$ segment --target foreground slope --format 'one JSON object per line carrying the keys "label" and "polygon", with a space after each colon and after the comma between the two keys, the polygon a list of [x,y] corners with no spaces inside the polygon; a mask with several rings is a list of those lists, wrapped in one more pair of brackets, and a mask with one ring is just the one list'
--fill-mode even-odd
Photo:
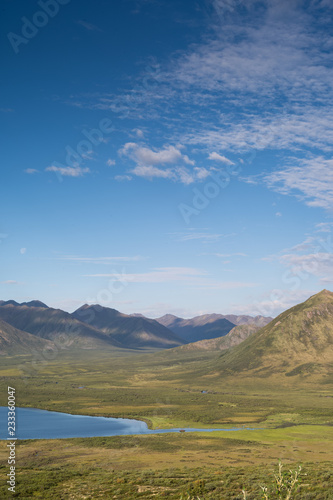
{"label": "foreground slope", "polygon": [[17,329],[11,325],[0,319],[0,355],[30,354],[37,350],[39,351],[47,349],[54,350],[56,346],[51,341],[37,337],[29,333]]}
{"label": "foreground slope", "polygon": [[332,372],[333,352],[333,293],[326,290],[311,297],[306,301],[280,314],[277,318],[236,347],[221,355],[217,362],[217,366],[224,371],[237,371],[252,370],[254,374],[284,373],[289,376],[298,375],[305,375],[315,373],[328,373]]}
{"label": "foreground slope", "polygon": [[87,322],[122,345],[129,348],[170,348],[182,345],[185,342],[178,336],[170,330],[156,321],[145,317],[131,316],[123,314],[116,310],[98,305],[88,305],[86,304],[77,310],[72,314],[74,318]]}
{"label": "foreground slope", "polygon": [[41,338],[50,340],[56,343],[58,347],[67,349],[68,348],[77,347],[87,349],[97,349],[115,347],[120,347],[120,344],[113,340],[109,337],[91,326],[81,322],[74,318],[68,313],[61,310],[48,307],[37,301],[27,303],[19,304],[13,301],[9,301],[0,303],[0,318],[17,329],[24,331]]}

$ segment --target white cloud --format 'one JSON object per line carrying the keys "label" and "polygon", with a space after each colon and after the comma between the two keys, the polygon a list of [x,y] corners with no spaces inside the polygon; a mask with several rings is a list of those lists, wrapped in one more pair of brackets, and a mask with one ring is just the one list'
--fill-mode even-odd
{"label": "white cloud", "polygon": [[234,165],[234,163],[230,160],[224,156],[221,155],[215,152],[211,152],[213,153],[210,153],[208,159],[221,162],[225,164],[232,165]]}
{"label": "white cloud", "polygon": [[287,195],[293,195],[302,200],[309,206],[329,209],[333,209],[333,159],[326,159],[322,156],[306,159],[298,159],[293,161],[297,164],[286,168],[266,175],[264,178],[265,183],[271,188],[280,193]]}
{"label": "white cloud", "polygon": [[114,166],[116,163],[116,161],[112,159],[108,159],[106,163],[108,167],[109,166]]}
{"label": "white cloud", "polygon": [[129,173],[139,177],[150,179],[159,178],[167,179],[180,182],[186,185],[190,184],[196,181],[201,181],[208,177],[210,173],[205,167],[195,167],[191,170],[186,166],[192,166],[196,163],[180,151],[185,147],[181,145],[176,146],[165,146],[161,149],[155,151],[149,148],[141,146],[135,143],[130,142],[125,144],[119,151],[120,156],[126,156],[136,163],[136,166],[129,171]]}
{"label": "white cloud", "polygon": [[31,175],[38,173],[39,171],[35,169],[29,168],[27,169],[25,169],[24,172]]}
{"label": "white cloud", "polygon": [[16,285],[21,284],[21,283],[15,280],[5,280],[7,281],[2,281],[1,284],[14,285]]}
{"label": "white cloud", "polygon": [[144,137],[144,133],[143,130],[136,128],[134,129],[133,130],[133,131],[138,138],[142,138]]}
{"label": "white cloud", "polygon": [[327,222],[325,223],[320,223],[316,224],[316,232],[330,233],[333,227],[333,222]]}
{"label": "white cloud", "polygon": [[76,177],[80,177],[87,173],[90,173],[90,169],[86,167],[87,168],[77,167],[64,167],[50,166],[45,169],[45,171],[50,172],[58,173],[63,176]]}
{"label": "white cloud", "polygon": [[[121,280],[125,282],[138,283],[177,283],[200,290],[221,290],[254,287],[259,285],[255,283],[241,282],[220,282],[212,279],[206,271],[199,269],[188,267],[165,267],[161,268],[156,268],[151,271],[143,273],[121,273]],[[119,281],[119,275],[114,274],[94,274],[84,275],[87,277],[105,277]]]}
{"label": "white cloud", "polygon": [[180,149],[170,145],[163,148],[158,151],[155,151],[149,148],[141,146],[135,143],[126,143],[119,151],[120,154],[129,157],[140,164],[145,164],[151,166],[157,165],[174,164],[181,161],[189,165],[194,165],[194,161],[189,159],[187,155],[183,155],[180,150]]}
{"label": "white cloud", "polygon": [[[191,282],[199,277],[206,275],[206,272],[198,269],[187,267],[166,267],[164,268],[156,268],[149,272],[144,273],[128,274],[122,274],[122,279],[125,281],[129,281],[135,283],[161,283],[182,281],[183,282]],[[95,277],[107,277],[112,278],[116,276],[113,274],[94,274],[86,276]]]}
{"label": "white cloud", "polygon": [[227,258],[237,256],[242,257],[246,257],[247,255],[247,254],[240,252],[238,252],[236,253],[223,254],[219,253],[212,254],[220,258]]}
{"label": "white cloud", "polygon": [[298,276],[302,279],[307,280],[309,275],[315,276],[323,280],[328,280],[333,282],[333,254],[325,252],[319,252],[303,255],[287,254],[280,257],[280,262],[281,262],[291,269],[292,273],[296,276]]}
{"label": "white cloud", "polygon": [[282,280],[290,285],[291,288],[295,290],[299,288],[311,278],[318,278],[318,282],[319,286],[326,282],[333,282],[333,243],[330,233],[326,233],[325,237],[317,235],[315,236],[308,236],[303,242],[283,251],[278,254],[261,259],[270,262],[279,262],[288,270],[282,273]]}
{"label": "white cloud", "polygon": [[139,261],[144,258],[140,256],[119,256],[97,257],[92,257],[70,256],[65,256],[63,257],[58,257],[56,260],[70,261],[73,262],[93,264],[112,264],[118,262],[124,262]]}
{"label": "white cloud", "polygon": [[190,231],[192,232],[180,233],[171,233],[172,235],[176,237],[178,241],[187,241],[200,240],[204,242],[208,242],[215,241],[219,240],[222,236],[222,234],[217,234],[206,232],[202,232]]}
{"label": "white cloud", "polygon": [[294,290],[284,289],[274,289],[265,293],[256,301],[251,301],[247,304],[241,306],[237,304],[232,305],[229,309],[230,313],[239,314],[248,314],[252,316],[258,315],[275,317],[282,312],[306,300],[317,291],[309,290]]}
{"label": "white cloud", "polygon": [[26,252],[28,250],[25,248],[21,248],[20,251],[20,252],[23,256]]}
{"label": "white cloud", "polygon": [[256,287],[260,285],[259,283],[247,282],[231,281],[228,281],[224,282],[215,282],[198,284],[197,287],[198,289],[215,290],[229,290],[241,288],[252,288]]}
{"label": "white cloud", "polygon": [[275,111],[269,112],[265,109],[262,114],[250,115],[245,120],[240,118],[234,119],[231,115],[227,123],[213,126],[209,125],[186,133],[182,137],[182,141],[189,145],[200,145],[210,149],[218,147],[228,151],[245,153],[249,151],[270,149],[289,150],[297,152],[305,148],[318,148],[326,152],[333,151],[333,110],[329,106],[325,109],[302,105],[302,107],[290,106],[288,110],[281,113]]}
{"label": "white cloud", "polygon": [[[333,111],[330,105],[333,95],[333,70],[330,56],[333,43],[324,21],[323,3],[313,1],[311,6],[305,6],[302,2],[281,0],[246,1],[236,0],[211,0],[214,11],[210,19],[210,32],[182,52],[178,51],[168,64],[158,68],[157,86],[152,90],[141,87],[133,89],[120,96],[102,95],[89,106],[100,109],[119,108],[118,112],[134,110],[141,119],[144,114],[159,120],[163,112],[163,122],[174,128],[176,140],[184,136],[191,144],[204,144],[209,150],[216,149],[226,151],[269,147],[282,149],[286,147],[297,148],[318,146],[332,150],[333,138]],[[200,119],[192,118],[191,114],[174,113],[184,102],[188,105],[198,106]],[[242,22],[239,22],[237,11],[242,12]]]}
{"label": "white cloud", "polygon": [[129,172],[137,176],[146,178],[151,179],[156,178],[173,179],[176,177],[175,176],[174,172],[170,169],[165,169],[165,170],[152,166],[148,166],[138,165],[133,169]]}
{"label": "white cloud", "polygon": [[198,180],[202,180],[208,177],[211,173],[210,171],[203,167],[196,167],[194,168],[195,176]]}
{"label": "white cloud", "polygon": [[117,175],[114,177],[116,181],[128,181],[132,180],[132,177],[129,175]]}

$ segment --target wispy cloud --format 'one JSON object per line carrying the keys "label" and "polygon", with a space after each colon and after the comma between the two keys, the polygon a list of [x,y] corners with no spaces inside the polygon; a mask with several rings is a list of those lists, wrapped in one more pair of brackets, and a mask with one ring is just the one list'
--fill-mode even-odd
{"label": "wispy cloud", "polygon": [[230,313],[239,314],[247,314],[253,316],[260,315],[273,317],[307,299],[317,291],[307,289],[305,290],[274,289],[264,293],[264,294],[259,297],[257,301],[250,301],[245,305],[235,304],[231,305],[229,309]]}
{"label": "wispy cloud", "polygon": [[[258,283],[231,281],[218,281],[212,278],[205,270],[188,267],[164,267],[162,268],[154,268],[153,270],[143,273],[122,273],[121,279],[126,282],[137,283],[178,283],[184,286],[189,286],[193,289],[202,290],[223,290],[243,288],[252,288],[258,286]],[[119,277],[114,274],[90,274],[85,277],[103,277],[116,280],[115,281],[119,280]]]}
{"label": "wispy cloud", "polygon": [[[156,283],[179,282],[177,281],[186,282],[190,282],[197,281],[198,277],[206,276],[208,274],[204,271],[199,269],[187,267],[165,267],[161,268],[156,268],[151,271],[144,273],[128,274],[122,274],[122,279],[135,283]],[[115,274],[91,274],[85,276],[96,277],[104,277],[113,278]]]}
{"label": "wispy cloud", "polygon": [[130,170],[130,173],[136,176],[151,179],[155,178],[174,179],[176,178],[175,172],[173,170],[169,169],[161,169],[153,166],[137,165],[136,167]]}
{"label": "wispy cloud", "polygon": [[324,223],[324,231],[320,237],[316,229],[319,225],[316,225],[314,230],[315,236],[309,236],[302,242],[290,248],[284,249],[280,253],[266,257],[263,260],[271,262],[278,262],[288,269],[288,279],[290,278],[293,287],[299,287],[302,282],[306,282],[311,276],[319,279],[318,283],[333,282],[333,244],[330,231],[328,231],[329,227]]}
{"label": "wispy cloud", "polygon": [[329,233],[332,231],[333,227],[333,222],[326,222],[324,223],[320,223],[316,224],[315,229],[316,227],[316,232],[321,233],[319,232],[325,233]]}
{"label": "wispy cloud", "polygon": [[75,22],[80,25],[84,28],[89,31],[97,31],[101,32],[104,31],[97,26],[91,23],[87,22],[83,20],[79,20]]}
{"label": "wispy cloud", "polygon": [[205,179],[210,175],[210,171],[205,167],[194,167],[195,164],[194,160],[191,160],[187,155],[182,153],[183,146],[179,145],[177,147],[169,145],[158,150],[154,150],[131,142],[124,145],[119,151],[119,156],[128,158],[136,163],[135,167],[129,170],[129,173],[135,176],[149,179],[151,180],[155,178],[167,179],[182,183],[186,185],[190,184],[196,181],[201,181]]}
{"label": "wispy cloud", "polygon": [[184,162],[185,164],[194,165],[194,161],[189,159],[187,155],[183,155],[180,150],[180,147],[176,147],[171,145],[162,147],[162,149],[155,151],[147,147],[138,145],[138,144],[129,142],[125,144],[119,151],[120,155],[126,156],[141,164],[146,164],[151,166],[155,165],[174,164],[180,161]]}
{"label": "wispy cloud", "polygon": [[145,259],[141,256],[119,256],[97,257],[92,257],[70,256],[64,256],[62,257],[57,257],[56,260],[60,260],[80,263],[95,264],[111,264],[119,262],[135,262]]}
{"label": "wispy cloud", "polygon": [[15,280],[5,280],[7,281],[2,281],[1,284],[10,285],[17,285],[22,284],[22,283]]}
{"label": "wispy cloud", "polygon": [[184,242],[188,241],[199,240],[203,242],[213,242],[218,240],[223,236],[222,234],[212,233],[205,231],[200,232],[196,231],[189,231],[185,232],[181,232],[171,233],[170,232],[171,236],[175,237],[178,241],[184,241]]}
{"label": "wispy cloud", "polygon": [[39,171],[35,169],[29,168],[28,168],[23,171],[27,174],[28,174],[32,175],[38,173]]}
{"label": "wispy cloud", "polygon": [[219,154],[220,153],[213,152],[211,154],[210,152],[208,159],[211,160],[221,162],[225,164],[231,165],[235,164],[233,162],[224,156]]}
{"label": "wispy cloud", "polygon": [[121,181],[119,182],[126,181],[130,181],[132,180],[132,176],[128,175],[117,175],[113,178],[117,181]]}
{"label": "wispy cloud", "polygon": [[309,206],[329,209],[333,209],[333,159],[327,159],[322,156],[306,159],[294,159],[296,165],[287,167],[284,169],[268,174],[264,177],[264,182],[271,188],[280,193],[288,195],[293,195],[302,200]]}
{"label": "wispy cloud", "polygon": [[53,165],[46,168],[45,171],[57,173],[63,176],[74,177],[81,177],[85,174],[91,172],[89,168],[87,167],[78,167],[80,166],[74,167],[58,167]]}
{"label": "wispy cloud", "polygon": [[220,258],[240,257],[246,257],[247,255],[247,254],[240,252],[235,252],[237,253],[232,253],[226,254],[216,253],[212,255],[214,255]]}

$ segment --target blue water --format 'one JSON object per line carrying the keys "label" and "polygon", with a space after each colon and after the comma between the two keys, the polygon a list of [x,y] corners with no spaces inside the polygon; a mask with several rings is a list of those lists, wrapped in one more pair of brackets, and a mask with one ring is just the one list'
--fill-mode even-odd
{"label": "blue water", "polygon": [[[138,434],[151,434],[177,432],[181,430],[177,429],[150,430],[146,423],[138,420],[118,418],[95,417],[79,415],[72,415],[64,413],[28,408],[16,408],[16,431],[15,436],[9,436],[7,432],[7,425],[8,407],[0,407],[0,439],[14,438],[21,439],[48,439],[105,436],[114,436]],[[198,431],[202,432],[241,430],[237,428],[229,429],[206,429],[182,428],[189,432]]]}

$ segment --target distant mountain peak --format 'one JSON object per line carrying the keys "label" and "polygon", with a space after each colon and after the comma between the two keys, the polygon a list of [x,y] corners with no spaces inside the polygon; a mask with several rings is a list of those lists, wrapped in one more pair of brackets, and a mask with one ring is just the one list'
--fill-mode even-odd
{"label": "distant mountain peak", "polygon": [[184,343],[180,337],[179,337],[170,330],[154,320],[147,318],[142,315],[128,315],[111,308],[92,305],[85,305],[72,313],[72,316],[84,322],[88,323],[113,339],[121,343],[124,347],[137,348],[169,348],[178,346]]}
{"label": "distant mountain peak", "polygon": [[33,301],[19,303],[14,300],[2,301],[4,300],[0,301],[0,306],[20,306],[33,307],[48,308],[48,306],[44,303],[38,300],[31,300]]}
{"label": "distant mountain peak", "polygon": [[44,303],[38,300],[33,300],[29,302],[24,302],[20,305],[24,305],[28,307],[33,307],[48,308],[48,306]]}

